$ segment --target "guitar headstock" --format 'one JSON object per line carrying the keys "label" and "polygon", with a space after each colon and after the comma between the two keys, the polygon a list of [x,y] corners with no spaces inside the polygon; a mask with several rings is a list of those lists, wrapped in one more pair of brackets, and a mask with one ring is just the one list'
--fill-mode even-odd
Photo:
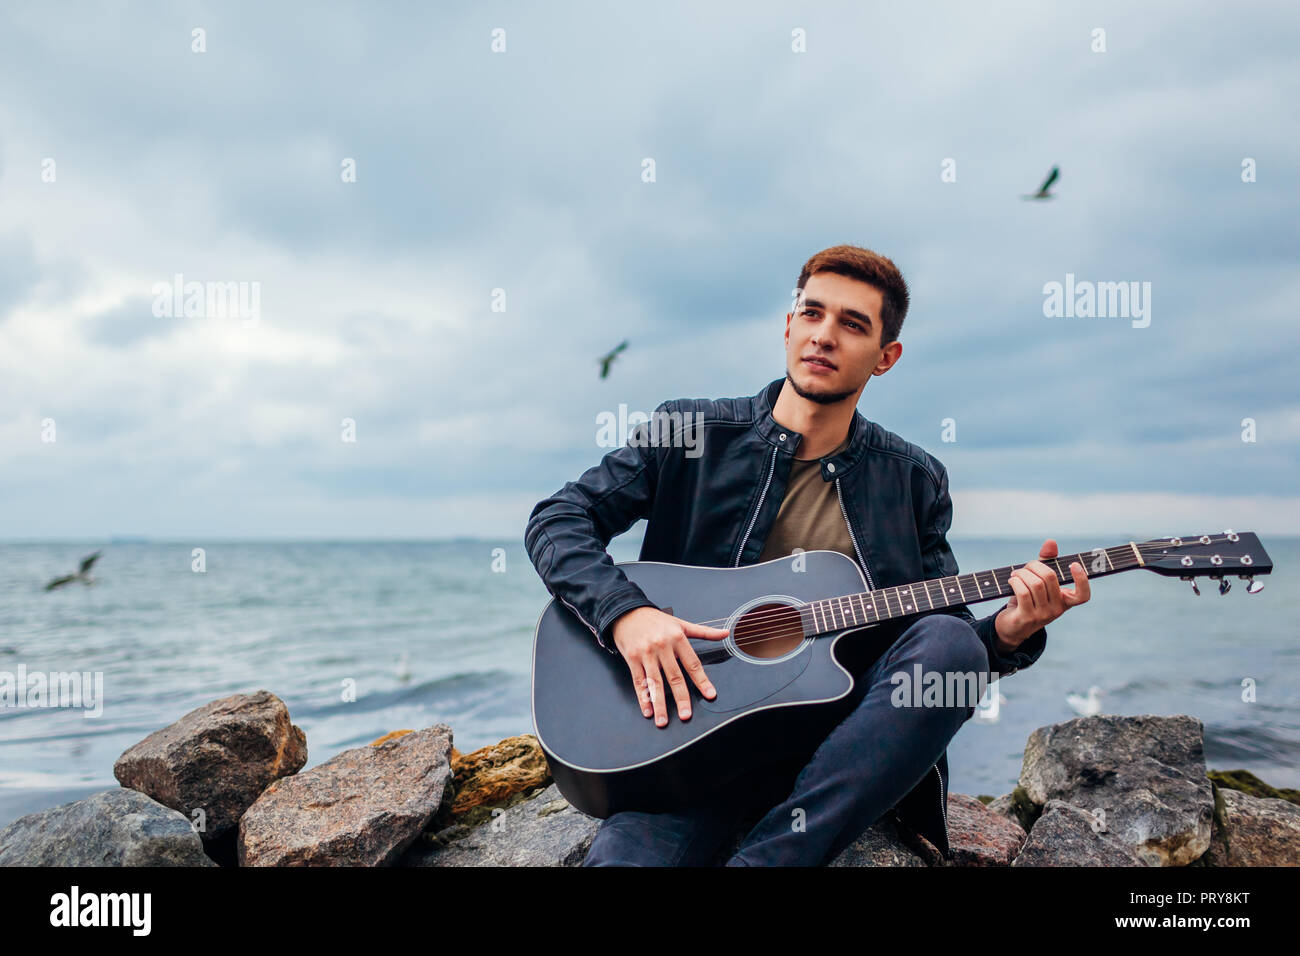
{"label": "guitar headstock", "polygon": [[1144,567],[1157,573],[1192,581],[1193,592],[1200,594],[1194,578],[1207,577],[1218,580],[1220,594],[1227,593],[1231,586],[1227,578],[1235,575],[1249,581],[1246,591],[1253,594],[1263,589],[1264,583],[1252,580],[1254,576],[1272,573],[1273,564],[1255,533],[1227,531],[1217,534],[1174,536],[1149,540],[1137,544]]}

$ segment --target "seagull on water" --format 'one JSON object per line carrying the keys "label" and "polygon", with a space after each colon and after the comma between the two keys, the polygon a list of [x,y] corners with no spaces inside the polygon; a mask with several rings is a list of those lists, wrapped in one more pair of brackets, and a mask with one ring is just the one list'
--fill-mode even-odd
{"label": "seagull on water", "polygon": [[45,590],[49,591],[66,585],[79,580],[85,585],[94,584],[94,578],[90,575],[90,571],[102,552],[98,551],[83,559],[77,572],[73,574],[63,576],[52,580],[45,586]]}
{"label": "seagull on water", "polygon": [[1094,685],[1090,687],[1086,698],[1076,694],[1067,695],[1067,702],[1071,708],[1081,715],[1086,716],[1092,716],[1101,712],[1101,704],[1099,699],[1104,693],[1098,686]]}

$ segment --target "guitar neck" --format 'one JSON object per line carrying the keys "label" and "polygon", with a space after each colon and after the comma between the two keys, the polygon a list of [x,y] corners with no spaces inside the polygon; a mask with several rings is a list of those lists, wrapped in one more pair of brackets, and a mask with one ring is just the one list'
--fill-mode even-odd
{"label": "guitar neck", "polygon": [[[1025,565],[1013,565],[809,602],[799,609],[806,634],[827,633],[960,605],[965,605],[1014,595],[1010,581],[1011,573]],[[1055,571],[1058,584],[1072,584],[1069,565],[1077,560],[1087,571],[1089,579],[1144,567],[1137,545],[1131,542],[1119,546],[1039,560]]]}

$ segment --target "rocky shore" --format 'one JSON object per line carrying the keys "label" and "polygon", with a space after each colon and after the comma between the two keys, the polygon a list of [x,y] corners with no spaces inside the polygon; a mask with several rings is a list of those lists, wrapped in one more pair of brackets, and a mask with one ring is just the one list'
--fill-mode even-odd
{"label": "rocky shore", "polygon": [[[0,865],[155,866],[580,866],[600,822],[569,805],[557,791],[535,737],[525,733],[466,755],[456,750],[448,725],[396,731],[305,771],[308,743],[281,700],[266,690],[214,700],[133,745],[113,765],[120,787],[20,818],[0,831]],[[1192,716],[1101,716],[1043,726],[1028,737],[1018,786],[999,798],[950,793],[946,810],[954,859],[945,862],[931,844],[902,827],[892,810],[831,862],[831,866],[1300,866],[1300,790],[1276,790],[1244,771],[1206,773],[1202,723]],[[753,822],[743,822],[715,862],[725,861]]]}

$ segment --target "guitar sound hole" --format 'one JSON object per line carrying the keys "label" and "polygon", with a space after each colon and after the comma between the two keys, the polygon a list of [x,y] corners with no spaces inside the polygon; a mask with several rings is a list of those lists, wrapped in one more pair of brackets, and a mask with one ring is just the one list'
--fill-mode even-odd
{"label": "guitar sound hole", "polygon": [[774,602],[755,606],[744,613],[733,626],[733,639],[738,649],[746,655],[757,658],[778,658],[796,649],[806,639],[798,609]]}

